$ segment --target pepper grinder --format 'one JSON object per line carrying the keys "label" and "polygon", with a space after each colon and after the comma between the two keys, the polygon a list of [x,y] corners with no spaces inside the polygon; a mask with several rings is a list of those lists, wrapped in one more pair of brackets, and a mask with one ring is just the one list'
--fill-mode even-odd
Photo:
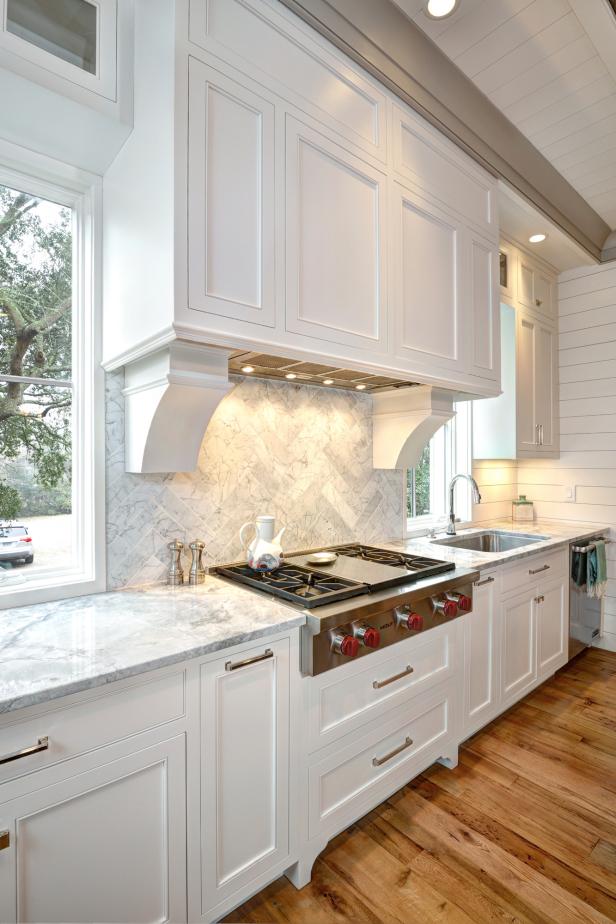
{"label": "pepper grinder", "polygon": [[167,579],[168,584],[174,586],[182,585],[184,582],[184,573],[181,562],[181,555],[184,545],[178,538],[169,543],[167,547],[171,552],[171,564],[168,572]]}
{"label": "pepper grinder", "polygon": [[189,574],[189,581],[190,585],[197,585],[205,583],[206,571],[202,563],[202,554],[205,547],[205,543],[199,540],[195,540],[189,544],[192,554],[192,561]]}

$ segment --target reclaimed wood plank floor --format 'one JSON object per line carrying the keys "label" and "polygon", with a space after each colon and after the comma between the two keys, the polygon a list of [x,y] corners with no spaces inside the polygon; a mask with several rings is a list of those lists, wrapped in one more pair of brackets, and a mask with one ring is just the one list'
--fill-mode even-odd
{"label": "reclaimed wood plank floor", "polygon": [[553,922],[557,924],[616,921],[616,654],[592,648],[467,742],[461,749],[459,766],[452,772],[436,764],[330,843],[314,865],[312,882],[299,892],[283,877],[225,918],[229,922],[316,924],[359,922],[402,924],[505,922]]}

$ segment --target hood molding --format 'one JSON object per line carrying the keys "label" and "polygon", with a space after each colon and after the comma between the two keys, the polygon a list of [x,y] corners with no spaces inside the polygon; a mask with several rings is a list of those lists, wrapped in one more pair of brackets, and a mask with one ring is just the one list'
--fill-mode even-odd
{"label": "hood molding", "polygon": [[125,470],[134,473],[155,473],[192,471],[197,468],[199,451],[207,425],[219,404],[235,386],[228,379],[228,356],[231,351],[192,345],[178,341],[125,366]]}
{"label": "hood molding", "polygon": [[427,386],[373,395],[373,466],[379,469],[415,468],[426,444],[436,431],[454,416],[452,392]]}

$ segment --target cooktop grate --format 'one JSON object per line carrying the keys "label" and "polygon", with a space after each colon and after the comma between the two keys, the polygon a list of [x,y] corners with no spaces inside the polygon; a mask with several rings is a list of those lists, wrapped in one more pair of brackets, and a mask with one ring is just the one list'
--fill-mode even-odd
{"label": "cooktop grate", "polygon": [[255,571],[245,564],[219,566],[215,572],[256,589],[263,591],[309,608],[367,593],[369,589],[367,585],[334,575],[321,572],[295,565],[283,565],[274,572],[263,572]]}

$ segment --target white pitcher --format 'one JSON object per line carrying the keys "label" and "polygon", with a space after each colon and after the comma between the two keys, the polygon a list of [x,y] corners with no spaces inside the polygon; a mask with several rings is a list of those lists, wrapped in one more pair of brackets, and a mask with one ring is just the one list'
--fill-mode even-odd
{"label": "white pitcher", "polygon": [[[286,527],[282,528],[277,535],[274,535],[275,529],[275,517],[267,515],[262,515],[257,517],[255,522],[249,521],[240,528],[240,540],[247,554],[247,561],[250,568],[260,571],[273,571],[280,566],[283,556],[281,539]],[[248,529],[254,530],[254,535],[247,546],[245,535]]]}

